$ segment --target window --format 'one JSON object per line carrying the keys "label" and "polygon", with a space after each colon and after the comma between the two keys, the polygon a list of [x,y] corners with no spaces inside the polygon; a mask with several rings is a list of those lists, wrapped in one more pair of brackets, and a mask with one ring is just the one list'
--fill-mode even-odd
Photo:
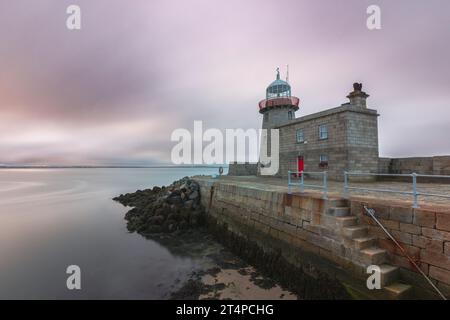
{"label": "window", "polygon": [[290,111],[288,113],[288,120],[292,120],[293,118],[293,113],[294,112]]}
{"label": "window", "polygon": [[326,155],[320,155],[319,160],[319,167],[323,168],[328,167],[328,156]]}
{"label": "window", "polygon": [[327,139],[328,137],[328,130],[327,125],[320,125],[319,128],[319,139]]}
{"label": "window", "polygon": [[296,141],[299,143],[303,143],[304,141],[304,134],[302,129],[298,129],[296,132]]}

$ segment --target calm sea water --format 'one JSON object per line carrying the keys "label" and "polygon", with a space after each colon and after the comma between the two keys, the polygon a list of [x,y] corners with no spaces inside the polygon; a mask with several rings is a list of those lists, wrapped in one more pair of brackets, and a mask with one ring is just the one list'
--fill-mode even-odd
{"label": "calm sea water", "polygon": [[[127,232],[124,217],[127,209],[110,199],[117,195],[158,185],[167,185],[180,177],[201,174],[217,174],[217,168],[120,169],[0,169],[0,299],[34,299],[78,299],[82,298],[113,299],[166,299],[177,278],[183,280],[199,262],[189,258],[174,256],[164,247],[155,242]],[[81,269],[82,289],[69,291],[66,286],[66,268],[70,265],[78,265]]]}

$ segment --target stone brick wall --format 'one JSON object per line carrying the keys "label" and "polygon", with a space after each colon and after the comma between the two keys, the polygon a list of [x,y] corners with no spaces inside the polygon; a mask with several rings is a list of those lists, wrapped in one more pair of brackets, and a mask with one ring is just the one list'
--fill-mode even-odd
{"label": "stone brick wall", "polygon": [[[204,178],[196,178],[200,185],[202,203],[209,213],[229,224],[230,228],[238,232],[244,228],[249,228],[269,237],[268,244],[279,240],[282,244],[280,250],[294,263],[299,257],[293,256],[287,248],[291,245],[298,254],[306,252],[321,260],[320,264],[328,265],[332,274],[344,270],[340,277],[350,282],[360,290],[365,290],[365,281],[367,277],[365,265],[361,265],[360,255],[342,234],[342,222],[328,214],[330,207],[341,206],[343,199],[332,199],[326,200],[314,195],[296,195],[288,196],[285,192],[270,191],[250,186]],[[446,295],[450,295],[450,211],[434,209],[412,209],[409,204],[403,205],[393,204],[360,198],[362,199],[350,199],[351,214],[358,218],[359,223],[369,228],[369,235],[376,238],[379,246],[389,253],[389,264],[400,267],[401,277],[407,283],[422,289],[417,292],[432,292],[431,287],[392,243],[388,241],[386,234],[363,212],[363,205],[374,208],[377,216],[383,224],[421,266],[424,271]],[[210,187],[214,187],[212,195]]]}
{"label": "stone brick wall", "polygon": [[391,172],[390,168],[391,160],[390,158],[379,158],[378,163],[378,173],[387,174]]}
{"label": "stone brick wall", "polygon": [[399,158],[380,158],[380,161],[382,164],[379,169],[381,173],[403,174],[407,174],[415,172],[421,174],[450,175],[450,156],[436,156],[432,157],[421,157]]}
{"label": "stone brick wall", "polygon": [[279,107],[275,107],[267,109],[263,114],[263,118],[262,127],[264,129],[271,129],[287,123],[291,121],[288,116],[290,110],[295,118],[295,112],[293,108],[289,106],[277,106]]}
{"label": "stone brick wall", "polygon": [[[345,104],[340,107],[299,118],[291,123],[279,127],[280,131],[280,169],[278,175],[286,176],[288,171],[297,171],[297,156],[304,156],[305,171],[322,171],[327,170],[330,178],[334,180],[343,180],[343,171],[378,172],[378,145],[377,112],[374,110],[357,108],[349,104]],[[328,139],[319,139],[319,124],[328,126]],[[328,168],[319,167],[319,155],[326,155],[328,159]],[[305,143],[298,143],[296,139],[296,133],[299,129],[303,130]]]}
{"label": "stone brick wall", "polygon": [[251,163],[245,162],[247,163],[240,163],[234,162],[229,164],[228,175],[233,176],[245,176],[256,175],[257,173],[257,163]]}
{"label": "stone brick wall", "polygon": [[[290,199],[284,192],[274,192],[253,188],[224,183],[217,183],[200,178],[195,179],[200,185],[202,204],[211,215],[227,224],[232,231],[239,234],[248,228],[267,237],[267,243],[271,245],[280,242],[281,244],[279,248],[286,259],[294,264],[300,261],[306,263],[305,259],[315,259],[314,267],[323,267],[323,272],[329,272],[334,275],[338,272],[343,271],[341,265],[346,268],[342,275],[343,279],[350,282],[357,279],[358,290],[364,290],[366,273],[362,266],[351,264],[349,260],[342,256],[342,246],[336,238],[334,222],[327,220],[326,212],[329,205],[328,201],[317,197],[294,196]],[[214,190],[211,198],[211,189],[214,185]],[[303,254],[300,260],[298,254]],[[351,274],[352,278],[345,278]],[[331,267],[330,262],[336,266]],[[295,255],[289,254],[295,251]],[[289,251],[290,245],[293,249]]]}
{"label": "stone brick wall", "polygon": [[450,175],[450,156],[434,156],[433,159],[433,174],[442,175]]}
{"label": "stone brick wall", "polygon": [[351,200],[351,208],[352,214],[358,216],[360,221],[368,225],[370,235],[376,237],[380,247],[388,251],[391,263],[401,267],[402,277],[415,284],[429,290],[430,286],[424,279],[419,276],[417,271],[414,267],[382,230],[372,219],[366,215],[362,205],[375,209],[375,215],[379,220],[402,246],[421,268],[437,285],[443,292],[450,292],[450,210],[443,208],[428,208],[414,209],[407,205],[392,205],[385,202],[361,200]]}

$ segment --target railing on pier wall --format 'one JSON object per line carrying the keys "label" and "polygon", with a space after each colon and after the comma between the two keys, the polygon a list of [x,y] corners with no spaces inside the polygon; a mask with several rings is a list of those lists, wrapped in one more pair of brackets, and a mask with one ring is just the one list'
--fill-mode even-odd
{"label": "railing on pier wall", "polygon": [[[411,195],[413,199],[413,208],[419,208],[418,199],[419,196],[425,196],[438,197],[450,199],[450,195],[428,193],[426,192],[420,192],[417,187],[417,177],[432,178],[450,178],[450,176],[444,175],[426,175],[414,173],[410,174],[388,174],[366,173],[344,172],[344,197],[348,198],[349,194],[349,190],[353,190],[391,193]],[[349,185],[349,176],[369,176],[392,177],[411,177],[412,186],[411,187],[411,191],[406,191],[398,189],[384,189],[378,188],[356,187]]]}
{"label": "railing on pier wall", "polygon": [[[328,190],[327,173],[326,171],[320,172],[316,172],[294,171],[288,171],[288,193],[291,194],[292,192],[292,186],[296,186],[300,187],[300,193],[304,193],[305,187],[321,189],[322,191],[322,199],[328,199]],[[322,175],[322,184],[320,185],[305,184],[304,179],[305,174],[312,175]],[[298,179],[293,179],[293,177]]]}
{"label": "railing on pier wall", "polygon": [[[385,174],[371,173],[349,172],[344,171],[344,181],[343,194],[345,198],[348,198],[351,190],[359,191],[380,192],[398,194],[411,195],[413,202],[412,208],[419,208],[419,196],[430,197],[437,197],[450,199],[450,195],[424,192],[418,190],[417,182],[417,178],[423,177],[424,178],[437,178],[450,179],[450,176],[446,175],[427,175],[414,173],[410,174]],[[327,171],[319,172],[293,171],[288,171],[288,193],[292,194],[292,187],[300,187],[300,193],[305,193],[305,188],[321,189],[323,194],[324,199],[328,199],[328,188]],[[411,190],[407,191],[399,189],[388,189],[364,187],[350,186],[349,179],[352,176],[364,176],[368,177],[372,176],[379,177],[411,177]],[[307,175],[318,175],[322,176],[322,184],[319,185],[315,184],[306,184],[304,180],[305,173]]]}

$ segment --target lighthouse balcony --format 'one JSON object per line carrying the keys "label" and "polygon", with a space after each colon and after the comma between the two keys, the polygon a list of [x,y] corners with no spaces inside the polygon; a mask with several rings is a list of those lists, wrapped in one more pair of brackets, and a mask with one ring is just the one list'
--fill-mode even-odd
{"label": "lighthouse balcony", "polygon": [[265,99],[259,102],[259,106],[260,112],[264,112],[265,110],[277,107],[289,106],[295,109],[295,111],[299,109],[299,102],[300,102],[299,98],[291,96],[285,96],[283,97],[277,97]]}

